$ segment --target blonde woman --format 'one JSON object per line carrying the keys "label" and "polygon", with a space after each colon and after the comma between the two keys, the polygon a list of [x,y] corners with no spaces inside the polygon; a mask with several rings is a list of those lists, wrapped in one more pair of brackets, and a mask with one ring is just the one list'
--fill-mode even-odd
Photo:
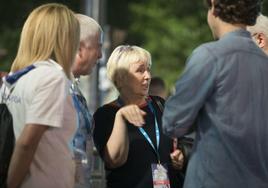
{"label": "blonde woman", "polygon": [[[14,74],[6,78],[2,87],[14,88],[7,102],[8,107],[12,115],[16,143],[9,168],[7,184],[9,188],[21,187],[26,188],[72,188],[74,185],[74,164],[72,158],[72,153],[69,147],[69,142],[74,134],[76,119],[75,111],[69,91],[69,84],[70,72],[73,61],[79,45],[79,35],[80,31],[78,21],[75,17],[73,12],[63,5],[57,4],[45,4],[33,10],[27,19],[23,27],[18,51],[11,70]],[[18,79],[15,83],[8,82],[16,72],[32,66],[36,67]]]}
{"label": "blonde woman", "polygon": [[[111,55],[107,64],[107,70],[108,76],[119,91],[119,97],[114,101],[101,107],[95,112],[94,117],[95,122],[94,139],[97,148],[105,164],[106,170],[107,188],[153,188],[153,184],[157,187],[172,187],[170,188],[180,187],[175,170],[172,165],[172,162],[178,166],[182,165],[182,153],[178,150],[173,151],[172,140],[163,134],[161,126],[162,107],[163,99],[159,97],[148,96],[149,85],[151,78],[150,70],[151,64],[151,57],[149,52],[137,46],[132,46],[124,45],[116,48]],[[165,177],[165,179],[158,179],[155,177]],[[159,175],[154,173],[159,171]],[[172,156],[169,154],[173,152]]]}

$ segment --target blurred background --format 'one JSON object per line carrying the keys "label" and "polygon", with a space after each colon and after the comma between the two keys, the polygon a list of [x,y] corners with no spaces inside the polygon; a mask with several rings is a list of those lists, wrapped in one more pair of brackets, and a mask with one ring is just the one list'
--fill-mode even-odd
{"label": "blurred background", "polygon": [[[0,0],[0,71],[8,72],[17,51],[19,40],[19,36],[24,22],[32,9],[42,4],[50,2],[58,2],[66,5],[74,11],[85,14],[92,17],[99,22],[104,31],[103,57],[91,76],[82,78],[82,90],[86,97],[92,113],[101,105],[111,100],[116,96],[116,92],[111,83],[107,80],[105,64],[112,50],[118,45],[123,44],[138,45],[148,50],[152,55],[152,75],[162,77],[170,93],[171,92],[176,80],[179,76],[185,64],[187,57],[191,54],[192,50],[202,43],[213,40],[212,36],[206,21],[207,8],[205,6],[203,0],[109,0],[59,0],[55,1],[45,0],[10,0],[6,1]],[[93,187],[100,188],[104,186],[103,180],[104,176],[101,162],[97,158],[94,164],[93,183]],[[263,6],[262,13],[268,16],[268,0],[263,0]]]}

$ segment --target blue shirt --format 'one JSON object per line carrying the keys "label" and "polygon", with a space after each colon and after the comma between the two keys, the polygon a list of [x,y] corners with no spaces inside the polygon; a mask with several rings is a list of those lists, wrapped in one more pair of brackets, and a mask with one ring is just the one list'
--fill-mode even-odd
{"label": "blue shirt", "polygon": [[196,131],[196,138],[192,155],[189,162],[184,185],[185,188],[254,188],[268,188],[268,59],[264,52],[253,42],[249,33],[244,30],[238,30],[225,34],[220,40],[204,44],[197,48],[188,60],[186,67],[182,75],[176,84],[176,93],[167,100],[163,116],[163,131],[170,136],[184,136],[194,124]]}
{"label": "blue shirt", "polygon": [[92,132],[94,127],[92,122],[93,118],[91,114],[88,109],[86,100],[81,92],[79,88],[79,80],[80,79],[76,78],[71,87],[71,91],[74,104],[77,114],[78,120],[77,125],[77,129],[73,139],[73,145],[74,155],[76,162],[76,179],[75,186],[80,188],[85,187],[89,188],[91,184],[90,185],[91,170],[91,166],[93,158],[93,145]]}

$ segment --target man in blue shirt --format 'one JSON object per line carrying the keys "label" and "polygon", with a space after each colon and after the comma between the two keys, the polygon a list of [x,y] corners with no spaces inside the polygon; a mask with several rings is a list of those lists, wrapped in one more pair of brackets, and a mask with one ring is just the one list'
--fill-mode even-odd
{"label": "man in blue shirt", "polygon": [[268,62],[267,55],[252,41],[250,33],[246,31],[246,25],[254,25],[260,10],[261,0],[207,0],[208,8],[207,20],[216,41],[204,44],[195,49],[187,62],[185,70],[176,84],[176,93],[168,99],[165,106],[163,118],[163,131],[171,137],[180,137],[188,133],[194,124],[196,132],[196,137],[192,154],[187,169],[184,188],[268,188],[268,88],[267,84],[268,76]]}
{"label": "man in blue shirt", "polygon": [[92,120],[92,116],[88,109],[86,100],[80,90],[79,85],[79,79],[81,75],[86,75],[90,74],[98,61],[102,56],[101,47],[102,49],[102,41],[103,33],[101,28],[97,22],[93,19],[85,15],[80,14],[76,14],[77,19],[79,20],[80,28],[80,45],[78,51],[76,55],[75,61],[72,67],[72,72],[75,78],[72,84],[71,89],[74,105],[76,109],[77,113],[77,130],[74,136],[72,145],[74,150],[74,155],[76,164],[75,183],[75,188],[90,188],[91,163],[93,158],[93,141],[91,135],[93,127]]}

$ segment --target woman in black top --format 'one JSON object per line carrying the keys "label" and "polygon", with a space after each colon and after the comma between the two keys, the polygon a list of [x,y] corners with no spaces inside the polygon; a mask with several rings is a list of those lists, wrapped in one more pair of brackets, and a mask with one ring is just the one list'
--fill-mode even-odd
{"label": "woman in black top", "polygon": [[176,177],[176,171],[174,167],[180,168],[183,162],[182,155],[179,150],[173,151],[173,145],[172,140],[163,134],[161,123],[162,111],[161,106],[165,100],[159,97],[148,96],[148,91],[151,77],[150,73],[151,59],[149,52],[137,46],[119,46],[114,50],[109,59],[107,65],[108,76],[113,82],[119,91],[119,95],[118,99],[99,108],[94,115],[95,124],[94,137],[95,144],[101,156],[105,163],[107,184],[107,188],[140,188],[167,187],[176,188],[180,187],[180,183]]}

